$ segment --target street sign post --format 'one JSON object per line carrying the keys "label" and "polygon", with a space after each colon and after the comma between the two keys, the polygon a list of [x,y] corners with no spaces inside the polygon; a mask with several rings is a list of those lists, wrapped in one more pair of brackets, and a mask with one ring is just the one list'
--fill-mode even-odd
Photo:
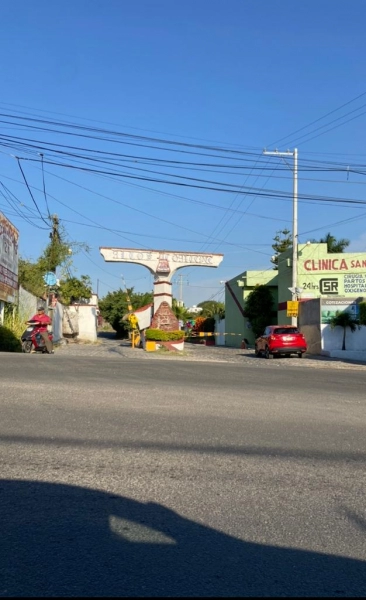
{"label": "street sign post", "polygon": [[298,308],[299,302],[297,301],[287,301],[287,317],[297,317],[298,315]]}

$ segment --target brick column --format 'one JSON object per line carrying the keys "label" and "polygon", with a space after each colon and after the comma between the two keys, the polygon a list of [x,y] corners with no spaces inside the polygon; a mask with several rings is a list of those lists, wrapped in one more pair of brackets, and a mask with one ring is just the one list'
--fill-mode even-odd
{"label": "brick column", "polygon": [[155,314],[159,307],[162,302],[166,302],[171,308],[172,304],[172,286],[171,282],[166,279],[159,279],[154,282],[154,312]]}

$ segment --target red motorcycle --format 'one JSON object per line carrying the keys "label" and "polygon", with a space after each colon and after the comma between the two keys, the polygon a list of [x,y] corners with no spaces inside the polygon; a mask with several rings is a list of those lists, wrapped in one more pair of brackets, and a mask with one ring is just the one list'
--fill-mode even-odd
{"label": "red motorcycle", "polygon": [[[33,320],[27,321],[27,329],[22,333],[21,339],[22,351],[25,353],[29,353],[33,350],[42,353],[46,353],[47,349],[43,338],[40,331],[41,324],[37,321]],[[52,332],[47,332],[50,341],[54,340]]]}

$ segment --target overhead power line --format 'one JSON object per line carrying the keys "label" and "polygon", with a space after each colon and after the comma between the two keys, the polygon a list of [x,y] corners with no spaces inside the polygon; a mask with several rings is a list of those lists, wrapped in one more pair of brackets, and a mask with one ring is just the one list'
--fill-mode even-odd
{"label": "overhead power line", "polygon": [[34,197],[31,190],[20,163],[20,159],[17,157],[16,157],[18,164],[20,170],[30,195],[32,199],[41,218],[46,225],[49,225],[45,219],[44,219],[42,214]]}
{"label": "overhead power line", "polygon": [[[276,140],[267,146],[273,146],[279,143],[308,128],[324,119],[352,103],[358,100],[366,95],[366,91],[357,96],[322,116],[312,121],[306,125],[283,137]],[[296,141],[291,143],[297,143],[297,139]],[[290,143],[292,142],[287,142]]]}

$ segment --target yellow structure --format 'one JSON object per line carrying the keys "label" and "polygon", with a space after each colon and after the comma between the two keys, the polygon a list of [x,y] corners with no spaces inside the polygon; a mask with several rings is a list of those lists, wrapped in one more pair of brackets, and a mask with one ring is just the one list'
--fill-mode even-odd
{"label": "yellow structure", "polygon": [[156,351],[156,343],[155,341],[147,340],[146,342],[146,346],[145,350],[148,352]]}

